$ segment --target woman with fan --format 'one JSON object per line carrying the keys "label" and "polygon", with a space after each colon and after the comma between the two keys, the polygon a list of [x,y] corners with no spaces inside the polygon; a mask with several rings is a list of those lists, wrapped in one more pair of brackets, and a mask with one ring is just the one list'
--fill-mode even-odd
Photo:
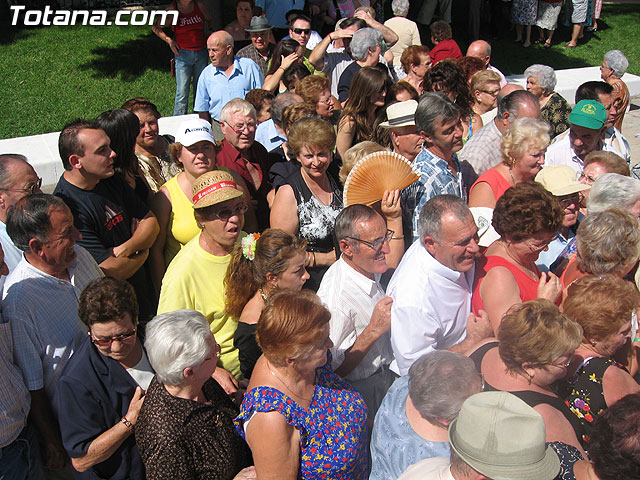
{"label": "woman with fan", "polygon": [[355,75],[351,84],[349,97],[345,102],[342,116],[338,125],[336,147],[341,158],[350,147],[362,141],[371,139],[377,110],[385,105],[385,101],[387,90],[391,85],[390,79],[387,71],[374,67],[362,67]]}
{"label": "woman with fan", "polygon": [[336,135],[332,125],[325,120],[315,117],[303,117],[295,122],[289,130],[288,143],[289,150],[295,155],[301,166],[293,171],[277,189],[271,209],[270,220],[271,227],[281,229],[308,241],[305,263],[310,275],[305,287],[317,291],[324,273],[331,264],[335,262],[336,256],[333,234],[335,219],[342,208],[342,191],[338,183],[326,173],[332,159],[336,141]]}

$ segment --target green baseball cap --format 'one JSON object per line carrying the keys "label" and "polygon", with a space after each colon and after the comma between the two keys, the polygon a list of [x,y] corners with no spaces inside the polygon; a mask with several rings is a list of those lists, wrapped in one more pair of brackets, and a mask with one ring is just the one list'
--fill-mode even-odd
{"label": "green baseball cap", "polygon": [[595,130],[599,130],[603,127],[607,120],[607,115],[606,108],[600,102],[592,100],[582,100],[576,104],[569,117],[569,122],[575,125]]}

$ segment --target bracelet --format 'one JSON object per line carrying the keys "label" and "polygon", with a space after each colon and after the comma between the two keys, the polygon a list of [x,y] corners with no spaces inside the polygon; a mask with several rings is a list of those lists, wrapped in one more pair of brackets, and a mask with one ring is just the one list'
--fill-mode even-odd
{"label": "bracelet", "polygon": [[316,259],[315,252],[311,252],[313,257],[313,263],[312,268],[315,268],[316,266]]}
{"label": "bracelet", "polygon": [[404,239],[404,235],[400,235],[402,236],[392,236],[391,239],[393,240],[400,239]]}
{"label": "bracelet", "polygon": [[305,259],[304,266],[306,267],[310,267],[311,263],[311,257],[312,259],[311,252],[307,251],[306,253],[305,251]]}
{"label": "bracelet", "polygon": [[638,337],[634,337],[633,340],[633,342],[640,342],[640,338]]}
{"label": "bracelet", "polygon": [[129,431],[133,431],[134,430],[134,426],[127,418],[123,416],[121,419],[121,423],[122,423],[127,427]]}

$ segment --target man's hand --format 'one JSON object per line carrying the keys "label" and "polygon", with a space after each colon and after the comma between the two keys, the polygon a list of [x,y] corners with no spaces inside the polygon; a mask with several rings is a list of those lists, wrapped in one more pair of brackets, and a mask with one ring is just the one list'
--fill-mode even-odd
{"label": "man's hand", "polygon": [[479,311],[480,316],[476,316],[472,313],[470,313],[467,323],[467,339],[469,339],[475,343],[477,343],[493,335],[493,330],[488,315],[483,309]]}
{"label": "man's hand", "polygon": [[352,38],[354,32],[350,30],[340,29],[330,33],[329,36],[332,41],[338,39]]}
{"label": "man's hand", "polygon": [[376,334],[378,338],[390,330],[391,324],[391,309],[393,301],[392,297],[386,296],[377,303],[373,310],[370,322],[368,327],[372,332]]}
{"label": "man's hand", "polygon": [[170,39],[168,43],[169,46],[171,50],[175,55],[179,55],[179,48],[177,44],[174,39]]}
{"label": "man's hand", "polygon": [[537,293],[538,298],[543,298],[555,303],[559,297],[562,292],[562,284],[557,276],[550,272],[548,273],[542,272],[538,286]]}
{"label": "man's hand", "polygon": [[367,23],[367,25],[371,27],[373,24],[378,23],[370,14],[368,11],[364,10],[359,10],[354,13],[354,17],[359,18],[363,20]]}
{"label": "man's hand", "polygon": [[143,389],[139,386],[137,386],[132,399],[130,403],[129,407],[125,416],[128,421],[135,425],[137,421],[141,408],[145,398],[145,393]]}
{"label": "man's hand", "polygon": [[235,394],[237,392],[239,384],[233,375],[225,369],[221,367],[217,367],[212,376],[225,391],[229,395]]}

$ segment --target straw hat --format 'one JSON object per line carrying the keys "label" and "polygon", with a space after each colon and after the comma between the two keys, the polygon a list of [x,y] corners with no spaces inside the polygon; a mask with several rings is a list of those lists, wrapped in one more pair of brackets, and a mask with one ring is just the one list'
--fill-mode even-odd
{"label": "straw hat", "polygon": [[543,168],[535,177],[535,181],[539,183],[554,196],[561,196],[568,195],[590,189],[592,187],[581,183],[576,180],[576,173],[574,169],[566,165],[552,165]]}
{"label": "straw hat", "polygon": [[194,210],[214,205],[242,196],[243,192],[238,188],[231,174],[223,170],[217,170],[205,173],[198,177],[194,183],[192,190],[192,201]]}
{"label": "straw hat", "polygon": [[419,103],[412,99],[404,101],[400,102],[388,106],[386,110],[388,121],[382,122],[380,123],[380,127],[387,128],[394,128],[408,126],[415,126],[415,113]]}
{"label": "straw hat", "polygon": [[464,402],[457,418],[449,426],[449,440],[451,447],[467,464],[480,473],[494,480],[553,480],[560,470],[560,463],[555,451],[545,444],[546,432],[542,416],[519,398],[507,392],[489,391],[473,395]]}

